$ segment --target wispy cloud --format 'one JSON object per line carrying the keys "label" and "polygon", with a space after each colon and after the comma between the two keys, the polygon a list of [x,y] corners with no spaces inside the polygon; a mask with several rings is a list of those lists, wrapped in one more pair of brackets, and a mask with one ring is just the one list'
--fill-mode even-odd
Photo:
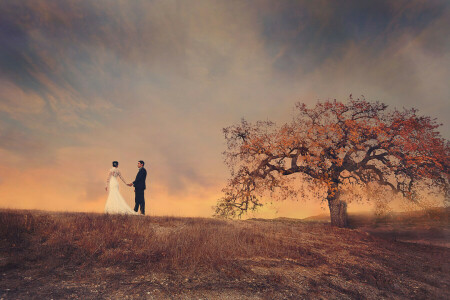
{"label": "wispy cloud", "polygon": [[[0,206],[16,205],[13,199],[34,195],[19,206],[53,209],[101,210],[105,200],[102,183],[112,160],[119,160],[124,174],[131,179],[135,174],[135,163],[140,158],[149,163],[149,199],[154,199],[155,212],[208,215],[228,175],[221,156],[224,146],[221,129],[245,117],[251,120],[270,118],[278,122],[289,121],[294,101],[313,103],[320,97],[346,99],[349,94],[364,94],[367,99],[380,100],[392,106],[414,106],[444,122],[448,119],[450,90],[446,82],[449,75],[449,5],[444,1],[301,1],[63,1],[0,1],[0,165],[3,181],[0,190]],[[13,183],[25,175],[29,192],[19,191]],[[124,190],[128,201],[132,202],[132,190]],[[449,125],[445,124],[443,134],[448,137],[450,133]],[[66,205],[59,203],[64,196]],[[3,171],[11,174],[5,179]]]}

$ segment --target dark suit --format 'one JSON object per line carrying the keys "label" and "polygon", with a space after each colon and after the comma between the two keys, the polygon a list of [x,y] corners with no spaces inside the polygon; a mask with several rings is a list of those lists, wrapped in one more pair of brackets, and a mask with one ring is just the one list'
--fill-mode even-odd
{"label": "dark suit", "polygon": [[144,191],[146,188],[145,180],[146,180],[147,173],[144,167],[141,167],[138,172],[135,181],[134,180],[133,185],[135,188],[135,205],[134,210],[137,212],[140,205],[140,210],[142,214],[145,214],[145,206]]}

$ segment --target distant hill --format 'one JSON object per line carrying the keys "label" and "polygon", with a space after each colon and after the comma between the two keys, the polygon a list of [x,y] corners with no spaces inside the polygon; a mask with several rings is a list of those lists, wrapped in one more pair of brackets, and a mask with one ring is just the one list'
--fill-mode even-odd
{"label": "distant hill", "polygon": [[321,214],[304,218],[301,220],[308,221],[319,221],[330,222],[330,215],[328,214],[322,213],[324,214]]}
{"label": "distant hill", "polygon": [[[404,212],[391,212],[383,216],[375,216],[372,212],[349,213],[349,219],[354,222],[365,223],[375,221],[379,222],[382,221],[388,221],[407,222],[414,221],[416,222],[421,220],[426,221],[433,220],[450,221],[449,217],[450,215],[450,208],[442,207],[436,207],[425,210],[421,210]],[[307,221],[322,221],[329,222],[330,218],[329,214],[324,213],[318,215],[307,217],[300,220]]]}
{"label": "distant hill", "polygon": [[[376,216],[371,212],[349,213],[349,220],[354,225],[359,225],[377,222],[416,222],[421,220],[426,221],[433,220],[450,221],[449,217],[450,215],[450,208],[440,207],[436,207],[426,210],[421,210],[405,212],[391,212],[382,216]],[[299,219],[295,218],[279,217],[271,219],[259,218],[251,218],[247,220],[252,220],[265,222],[276,221],[293,222],[306,221],[323,222],[330,223],[330,215],[326,213],[315,215]]]}
{"label": "distant hill", "polygon": [[450,222],[450,208],[442,207],[436,207],[425,210],[421,210],[402,212],[391,212],[383,216],[376,216],[373,214],[369,213],[349,214],[349,222],[355,226],[358,226],[363,224],[374,223],[393,223],[411,223],[435,221],[446,222]]}

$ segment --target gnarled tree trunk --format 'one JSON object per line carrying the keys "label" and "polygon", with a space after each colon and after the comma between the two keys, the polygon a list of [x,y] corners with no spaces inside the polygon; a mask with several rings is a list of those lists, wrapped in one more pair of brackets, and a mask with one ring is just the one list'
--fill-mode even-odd
{"label": "gnarled tree trunk", "polygon": [[342,201],[338,199],[334,199],[333,201],[329,202],[330,216],[331,220],[331,224],[332,226],[341,227],[347,227],[348,225],[347,204],[345,201]]}
{"label": "gnarled tree trunk", "polygon": [[348,226],[347,203],[339,199],[340,192],[337,185],[332,187],[328,192],[327,198],[330,211],[331,226],[342,227],[346,227]]}

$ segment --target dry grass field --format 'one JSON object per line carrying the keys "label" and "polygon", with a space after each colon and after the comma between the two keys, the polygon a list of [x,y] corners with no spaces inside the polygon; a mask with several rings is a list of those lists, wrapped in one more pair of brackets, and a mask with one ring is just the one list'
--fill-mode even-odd
{"label": "dry grass field", "polygon": [[[344,229],[330,227],[329,223],[321,221],[304,221],[284,219],[231,221],[201,218],[120,216],[80,213],[56,213],[32,211],[2,210],[0,216],[0,298],[7,299],[241,299],[450,299],[450,248],[444,246],[448,238],[448,211],[441,211],[436,218],[415,218],[423,221],[412,224],[411,219],[391,218],[380,222],[360,217],[352,217],[352,228]],[[426,243],[427,231],[440,242]],[[421,232],[416,237],[410,232]],[[418,242],[410,242],[415,238]]]}

